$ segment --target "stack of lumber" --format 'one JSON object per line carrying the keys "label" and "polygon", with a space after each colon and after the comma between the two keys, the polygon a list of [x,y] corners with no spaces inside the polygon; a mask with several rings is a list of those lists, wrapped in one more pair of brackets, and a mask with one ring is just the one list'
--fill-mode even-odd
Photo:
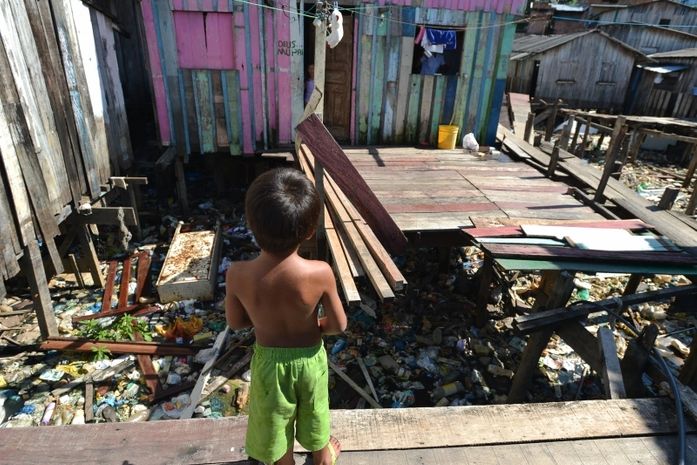
{"label": "stack of lumber", "polygon": [[[327,245],[345,300],[350,304],[361,300],[354,278],[366,277],[375,290],[380,300],[394,299],[394,292],[403,289],[406,281],[386,250],[377,238],[362,216],[328,173],[324,172],[322,187],[325,202],[324,223]],[[315,157],[304,143],[297,154],[301,170],[315,183]]]}

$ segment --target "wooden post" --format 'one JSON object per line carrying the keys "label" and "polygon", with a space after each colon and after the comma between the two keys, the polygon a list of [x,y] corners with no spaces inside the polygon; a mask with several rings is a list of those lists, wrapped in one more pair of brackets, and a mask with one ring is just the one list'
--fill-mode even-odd
{"label": "wooden post", "polygon": [[697,332],[693,336],[689,355],[679,372],[679,380],[684,384],[694,388],[697,384]]}
{"label": "wooden post", "polygon": [[553,179],[558,164],[560,147],[559,149],[560,142],[557,140],[554,145],[550,158],[549,165],[547,169],[547,176],[551,179]]}
{"label": "wooden post", "polygon": [[534,113],[529,111],[525,127],[524,134],[524,140],[527,142],[532,143],[531,136],[533,135],[534,125]]}
{"label": "wooden post", "polygon": [[131,206],[135,213],[136,220],[136,224],[133,228],[135,238],[139,240],[142,238],[141,223],[139,215],[138,205],[137,198],[136,190],[139,186],[129,183],[127,189]]}
{"label": "wooden post", "polygon": [[692,186],[692,193],[686,207],[685,214],[690,215],[694,215],[697,208],[697,179]]}
{"label": "wooden post", "polygon": [[571,140],[568,151],[573,153],[576,150],[578,138],[580,133],[581,124],[580,120],[576,122],[576,127],[574,131],[574,134]]}
{"label": "wooden post", "polygon": [[557,113],[561,104],[561,99],[558,99],[554,104],[552,112],[547,121],[545,136],[544,138],[546,141],[550,141],[554,131],[554,126],[556,122]]}
{"label": "wooden post", "polygon": [[567,150],[569,147],[570,136],[575,119],[575,115],[571,114],[568,118],[566,124],[563,128],[561,137],[559,141],[562,149]]}
{"label": "wooden post", "polygon": [[603,367],[602,375],[606,398],[613,399],[626,398],[626,394],[622,377],[618,355],[613,333],[610,328],[604,326],[599,328],[597,335],[599,348],[602,359]]}
{"label": "wooden post", "polygon": [[74,227],[78,229],[77,233],[80,244],[82,254],[88,264],[94,285],[101,288],[104,288],[104,278],[101,273],[100,263],[98,258],[96,252],[88,226],[83,224],[78,224],[77,221]]}
{"label": "wooden post", "polygon": [[[326,22],[323,21],[319,26],[315,27],[315,38],[314,61],[314,87],[324,96],[325,82],[326,56]],[[315,113],[322,122],[323,120],[324,97],[317,104],[314,110]]]}
{"label": "wooden post", "polygon": [[646,393],[644,387],[642,380],[642,376],[645,370],[649,360],[650,352],[658,335],[658,328],[655,324],[651,324],[643,329],[637,338],[630,340],[624,356],[620,364],[626,393],[629,398],[637,398],[644,397]]}
{"label": "wooden post", "polygon": [[645,134],[642,133],[640,128],[636,128],[632,131],[628,145],[628,150],[627,163],[634,163],[638,156],[639,151],[645,137]]}
{"label": "wooden post", "polygon": [[576,155],[582,158],[585,153],[590,135],[591,121],[590,117],[584,120],[585,128],[583,138],[581,144],[575,148]]}
{"label": "wooden post", "polygon": [[670,187],[666,187],[666,188],[660,200],[658,205],[658,209],[663,210],[670,210],[672,207],[680,191],[679,188]]}
{"label": "wooden post", "polygon": [[76,282],[80,288],[84,288],[85,284],[80,270],[77,264],[76,258],[74,254],[68,254],[68,261],[70,265],[71,270],[75,276]]}
{"label": "wooden post", "polygon": [[694,174],[697,169],[697,144],[692,144],[692,154],[691,158],[682,186],[683,188],[687,188],[690,184],[692,178]]}
{"label": "wooden post", "polygon": [[38,323],[42,338],[44,339],[59,336],[57,324],[53,310],[52,302],[45,274],[40,250],[35,239],[27,242],[21,262],[22,269],[30,285],[34,310],[36,314]]}
{"label": "wooden post", "polygon": [[537,370],[539,359],[546,347],[553,333],[552,329],[544,329],[531,335],[528,340],[522,355],[520,363],[512,380],[512,385],[507,398],[507,403],[518,403],[524,401],[528,386],[535,370]]}
{"label": "wooden post", "polygon": [[186,182],[185,181],[185,174],[184,170],[183,157],[178,156],[175,162],[175,172],[177,193],[181,208],[184,214],[188,214],[189,210]]}
{"label": "wooden post", "polygon": [[617,158],[618,153],[626,134],[626,129],[625,125],[626,119],[624,116],[619,116],[616,121],[610,145],[606,154],[604,171],[597,188],[594,198],[595,202],[602,202],[604,190],[613,171],[614,163]]}

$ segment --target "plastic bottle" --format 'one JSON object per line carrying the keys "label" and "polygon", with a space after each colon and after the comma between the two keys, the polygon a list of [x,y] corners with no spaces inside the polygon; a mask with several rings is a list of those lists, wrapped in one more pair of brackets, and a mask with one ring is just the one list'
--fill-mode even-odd
{"label": "plastic bottle", "polygon": [[47,406],[42,417],[41,422],[42,425],[49,425],[51,421],[52,416],[56,406],[56,402],[52,402],[47,405]]}

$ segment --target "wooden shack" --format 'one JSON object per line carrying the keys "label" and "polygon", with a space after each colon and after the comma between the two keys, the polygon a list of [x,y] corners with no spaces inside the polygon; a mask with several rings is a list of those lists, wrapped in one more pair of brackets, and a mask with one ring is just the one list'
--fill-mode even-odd
{"label": "wooden shack", "polygon": [[638,67],[637,87],[628,99],[629,109],[635,114],[687,118],[697,118],[697,48],[685,49],[653,54],[647,57],[657,62],[650,64],[643,64]]}
{"label": "wooden shack", "polygon": [[621,41],[630,46],[647,55],[693,47],[697,46],[697,35],[687,32],[687,30],[678,30],[665,27],[651,26],[644,26],[625,24],[613,24],[611,25],[601,25],[600,29],[616,39]]}
{"label": "wooden shack", "polygon": [[[66,223],[80,204],[100,197],[111,176],[128,168],[133,160],[114,44],[114,25],[111,18],[77,0],[3,0],[0,5],[0,239],[0,298],[5,296],[4,281],[23,271],[30,283],[42,336],[57,335],[57,330],[46,283],[42,253],[47,256],[46,271],[49,276],[64,269],[56,241]],[[79,241],[93,254],[89,233],[83,224]],[[93,267],[95,283],[99,284],[99,270]]]}
{"label": "wooden shack", "polygon": [[[515,28],[525,2],[521,0],[424,0],[382,0],[378,2],[350,2],[339,4],[343,15],[344,37],[336,49],[326,49],[325,72],[324,121],[338,140],[358,145],[435,143],[438,124],[459,124],[463,131],[474,132],[481,141],[493,142],[505,84],[505,75]],[[232,154],[251,154],[292,144],[295,127],[303,112],[306,69],[317,59],[314,55],[314,3],[283,0],[262,4],[224,0],[146,0],[141,3],[161,144],[166,145],[185,144],[186,153],[228,152]],[[454,64],[437,75],[421,75],[418,71],[419,49],[414,39],[421,25],[457,30],[458,42]]]}
{"label": "wooden shack", "polygon": [[[620,109],[624,101],[635,59],[645,57],[640,52],[598,30],[593,30],[571,34],[550,36],[522,36],[515,39],[508,74],[507,91],[526,94],[549,101],[553,101],[560,98],[575,108]],[[587,55],[589,50],[593,51],[592,56]]]}
{"label": "wooden shack", "polygon": [[685,31],[697,31],[697,7],[670,0],[653,0],[646,2],[630,5],[623,8],[615,8],[597,13],[593,18],[598,24],[623,23],[637,23],[657,25]]}

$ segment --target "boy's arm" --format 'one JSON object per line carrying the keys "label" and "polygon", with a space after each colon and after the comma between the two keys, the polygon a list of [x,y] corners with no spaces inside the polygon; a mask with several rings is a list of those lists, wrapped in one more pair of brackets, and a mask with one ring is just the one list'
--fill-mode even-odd
{"label": "boy's arm", "polygon": [[338,294],[335,277],[331,268],[328,264],[324,263],[322,274],[322,282],[325,290],[323,295],[321,301],[325,314],[323,318],[319,320],[319,324],[322,334],[329,335],[341,334],[347,328],[347,318],[342,304]]}
{"label": "boy's arm", "polygon": [[228,326],[232,329],[241,329],[253,326],[253,325],[243,305],[235,294],[235,285],[233,277],[232,264],[226,272],[226,286],[225,309],[226,318]]}

